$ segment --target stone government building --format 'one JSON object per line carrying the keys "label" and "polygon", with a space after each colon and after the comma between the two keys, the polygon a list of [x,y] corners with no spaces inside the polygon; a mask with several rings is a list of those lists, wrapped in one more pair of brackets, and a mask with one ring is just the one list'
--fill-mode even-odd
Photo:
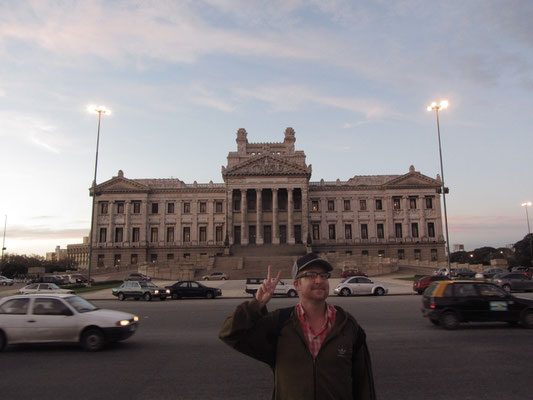
{"label": "stone government building", "polygon": [[92,188],[89,194],[96,196],[93,232],[93,268],[151,264],[151,274],[171,279],[194,278],[212,269],[228,272],[235,278],[249,276],[255,271],[262,276],[268,263],[283,267],[287,275],[294,259],[308,251],[319,253],[340,268],[351,266],[364,267],[365,263],[397,260],[442,261],[446,259],[442,224],[440,200],[437,190],[441,185],[440,176],[434,179],[417,172],[412,165],[405,175],[354,176],[346,181],[311,181],[312,167],[306,164],[306,153],[295,149],[295,131],[291,128],[286,128],[283,143],[249,143],[246,130],[241,128],[237,133],[237,151],[229,152],[226,166],[222,167],[223,183],[186,184],[178,179],[128,179],[121,170],[117,176]]}

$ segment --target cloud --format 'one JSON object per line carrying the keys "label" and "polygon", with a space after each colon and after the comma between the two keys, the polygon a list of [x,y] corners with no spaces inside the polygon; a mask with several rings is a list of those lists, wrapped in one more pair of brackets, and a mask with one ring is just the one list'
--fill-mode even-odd
{"label": "cloud", "polygon": [[489,216],[470,216],[466,217],[456,216],[448,218],[449,222],[450,228],[458,232],[469,232],[487,229],[494,230],[498,230],[515,229],[519,226],[523,225],[523,219],[517,217],[505,216],[495,216],[491,215]]}
{"label": "cloud", "polygon": [[11,225],[6,233],[6,243],[10,240],[38,240],[47,239],[65,240],[79,238],[80,242],[81,242],[83,236],[87,236],[88,232],[88,228],[57,228],[55,229],[48,226],[42,225],[25,226],[19,225]]}
{"label": "cloud", "polygon": [[235,106],[231,105],[228,101],[221,99],[218,95],[202,86],[197,84],[198,85],[193,85],[191,94],[189,100],[193,103],[215,109],[220,111],[227,112],[231,112],[235,110]]}

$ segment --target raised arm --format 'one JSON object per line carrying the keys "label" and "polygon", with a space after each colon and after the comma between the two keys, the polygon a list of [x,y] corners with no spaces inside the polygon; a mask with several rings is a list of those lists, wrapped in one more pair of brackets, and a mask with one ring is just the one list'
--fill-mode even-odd
{"label": "raised arm", "polygon": [[256,293],[256,300],[258,301],[261,308],[269,302],[273,295],[276,287],[280,280],[281,276],[281,271],[279,271],[275,279],[272,281],[272,268],[269,264],[267,271],[267,277],[259,288]]}

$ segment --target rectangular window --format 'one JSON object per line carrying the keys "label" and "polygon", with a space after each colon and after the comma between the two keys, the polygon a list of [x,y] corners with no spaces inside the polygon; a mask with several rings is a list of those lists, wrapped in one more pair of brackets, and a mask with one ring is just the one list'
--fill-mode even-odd
{"label": "rectangular window", "polygon": [[333,239],[332,240],[336,239],[336,233],[335,224],[330,224],[328,227],[329,235],[329,239]]}
{"label": "rectangular window", "polygon": [[154,214],[158,214],[159,210],[158,212],[158,203],[152,203],[151,206],[151,213]]}
{"label": "rectangular window", "polygon": [[174,260],[174,254],[172,253],[168,253],[167,256],[167,261],[171,261]]}
{"label": "rectangular window", "polygon": [[402,224],[400,223],[396,223],[395,226],[395,237],[398,238],[402,238],[403,234],[402,229]]}
{"label": "rectangular window", "polygon": [[233,203],[233,211],[240,211],[241,200],[238,198],[234,198]]}
{"label": "rectangular window", "polygon": [[101,202],[99,203],[100,207],[100,214],[107,214],[108,212],[108,203],[106,202]]}
{"label": "rectangular window", "polygon": [[183,205],[183,213],[186,214],[190,214],[191,210],[190,212],[190,202],[184,202]]}
{"label": "rectangular window", "polygon": [[133,228],[132,229],[132,242],[136,243],[140,241],[140,229],[139,227],[135,227]]}
{"label": "rectangular window", "polygon": [[351,204],[350,200],[344,200],[344,211],[350,211],[351,209]]}
{"label": "rectangular window", "polygon": [[152,227],[151,230],[151,242],[154,243],[158,241],[158,228],[156,227]]}
{"label": "rectangular window", "polygon": [[137,201],[135,201],[131,204],[133,204],[133,214],[140,214],[141,210],[141,202]]}
{"label": "rectangular window", "polygon": [[116,210],[117,214],[124,214],[125,206],[124,202],[117,202],[116,205]]}
{"label": "rectangular window", "polygon": [[415,249],[414,252],[414,256],[415,260],[421,260],[421,250],[419,249]]}
{"label": "rectangular window", "polygon": [[215,209],[216,213],[222,213],[223,211],[223,203],[219,201],[218,200],[215,204]]}
{"label": "rectangular window", "polygon": [[183,256],[184,259],[190,259],[190,253],[184,253]]}
{"label": "rectangular window", "polygon": [[313,224],[313,240],[320,240],[320,229],[318,224]]}
{"label": "rectangular window", "polygon": [[379,223],[378,225],[377,223],[377,238],[382,239],[384,238],[384,224]]}
{"label": "rectangular window", "polygon": [[115,254],[114,257],[114,266],[117,267],[120,265],[121,259],[121,255],[119,254]]}
{"label": "rectangular window", "polygon": [[434,223],[432,222],[428,222],[428,236],[431,237],[435,237],[435,230]]}
{"label": "rectangular window", "polygon": [[361,255],[363,256],[367,256],[369,255],[368,250],[362,250]]}
{"label": "rectangular window", "polygon": [[313,200],[312,203],[312,211],[315,212],[319,211],[320,210],[319,205],[319,201],[317,200]]}
{"label": "rectangular window", "polygon": [[328,200],[328,211],[335,211],[335,201],[333,200]]}
{"label": "rectangular window", "polygon": [[419,223],[412,223],[411,226],[412,236],[413,238],[417,238],[419,237],[418,224]]}
{"label": "rectangular window", "polygon": [[431,261],[436,261],[438,260],[437,253],[437,249],[431,249]]}
{"label": "rectangular window", "polygon": [[167,204],[167,214],[174,214],[175,210],[175,204],[174,202],[170,202],[168,203]]}
{"label": "rectangular window", "polygon": [[116,228],[115,229],[115,242],[122,242],[123,240],[123,229],[122,227],[118,227]]}
{"label": "rectangular window", "polygon": [[138,263],[138,255],[136,254],[131,254],[130,263],[134,265]]}
{"label": "rectangular window", "polygon": [[398,253],[398,259],[402,260],[405,259],[405,253],[404,249],[399,249],[397,253]]}
{"label": "rectangular window", "polygon": [[99,235],[99,242],[101,243],[105,243],[107,238],[107,229],[105,228],[100,228]]}
{"label": "rectangular window", "polygon": [[150,260],[152,263],[156,263],[158,258],[157,255],[158,254],[150,254]]}
{"label": "rectangular window", "polygon": [[393,197],[393,209],[396,210],[400,210],[401,208],[401,198],[399,197]]}
{"label": "rectangular window", "polygon": [[218,242],[222,242],[223,240],[223,233],[222,226],[216,226],[216,241]]}
{"label": "rectangular window", "polygon": [[206,242],[207,240],[207,229],[205,226],[201,226],[199,229],[199,241],[202,242]]}
{"label": "rectangular window", "polygon": [[191,241],[190,236],[190,227],[184,227],[183,230],[183,241],[185,242],[189,242]]}
{"label": "rectangular window", "polygon": [[378,250],[378,257],[384,257],[385,255],[385,250]]}
{"label": "rectangular window", "polygon": [[361,224],[361,238],[364,239],[368,239],[368,228],[367,224]]}
{"label": "rectangular window", "polygon": [[378,210],[382,210],[383,208],[382,199],[376,199],[375,202],[375,209]]}
{"label": "rectangular window", "polygon": [[206,213],[207,211],[207,203],[205,202],[200,202],[199,205],[199,209],[200,211],[198,212],[202,213]]}
{"label": "rectangular window", "polygon": [[352,238],[352,225],[350,224],[345,224],[345,239],[347,240],[351,240]]}
{"label": "rectangular window", "polygon": [[426,197],[425,200],[426,205],[426,209],[433,209],[433,198],[431,197]]}
{"label": "rectangular window", "polygon": [[[278,209],[281,211],[286,211],[287,209],[288,199],[288,195],[287,191],[283,190],[279,190],[281,191],[278,191]],[[255,201],[253,205],[253,210],[255,210]]]}
{"label": "rectangular window", "polygon": [[360,200],[360,210],[362,211],[366,211],[367,209],[367,207],[366,200]]}
{"label": "rectangular window", "polygon": [[412,209],[416,209],[417,207],[417,199],[413,197],[411,198],[409,198],[409,208]]}
{"label": "rectangular window", "polygon": [[167,227],[166,237],[166,241],[170,243],[173,242],[174,242],[174,227]]}
{"label": "rectangular window", "polygon": [[105,256],[102,254],[98,254],[97,261],[97,266],[100,267],[104,267],[105,264],[104,259],[105,261]]}
{"label": "rectangular window", "polygon": [[297,189],[296,188],[293,192],[293,202],[294,210],[301,210],[302,199],[301,194],[301,190]]}

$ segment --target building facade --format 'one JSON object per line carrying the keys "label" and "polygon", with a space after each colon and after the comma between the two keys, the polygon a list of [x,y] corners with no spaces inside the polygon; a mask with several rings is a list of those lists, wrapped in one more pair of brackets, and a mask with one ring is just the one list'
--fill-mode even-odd
{"label": "building facade", "polygon": [[286,128],[283,143],[249,143],[246,130],[240,128],[237,133],[237,150],[228,154],[227,165],[222,167],[223,183],[187,184],[178,179],[127,179],[121,170],[117,176],[91,189],[91,195],[96,196],[93,235],[93,266],[113,266],[149,262],[173,266],[208,258],[229,256],[238,248],[241,255],[260,246],[269,247],[274,254],[280,248],[287,254],[287,249],[303,247],[319,253],[378,256],[402,259],[444,261],[445,255],[440,200],[437,190],[441,185],[440,178],[434,179],[415,171],[412,165],[404,175],[355,176],[347,181],[311,181],[312,167],[306,164],[306,153],[295,149],[295,131],[291,128]]}

